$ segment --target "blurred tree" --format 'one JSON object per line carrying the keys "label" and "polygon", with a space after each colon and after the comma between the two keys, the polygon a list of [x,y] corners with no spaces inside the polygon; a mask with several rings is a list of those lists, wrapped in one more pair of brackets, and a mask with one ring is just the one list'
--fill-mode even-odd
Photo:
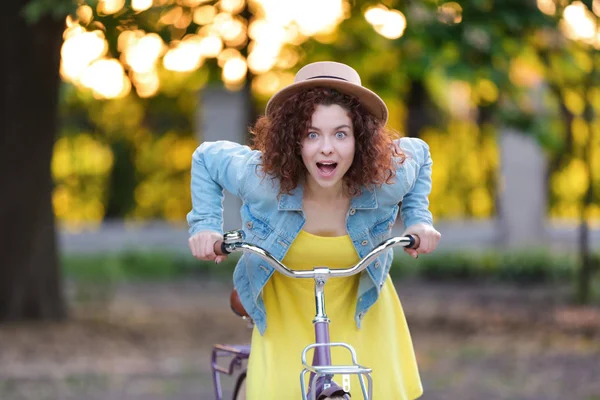
{"label": "blurred tree", "polygon": [[65,304],[62,298],[51,197],[52,185],[50,170],[52,152],[57,130],[60,52],[64,27],[64,18],[69,8],[53,0],[40,1],[41,5],[54,10],[63,17],[56,20],[46,13],[28,26],[23,15],[23,8],[32,2],[26,0],[12,0],[3,4],[0,16],[0,52],[2,59],[0,118],[1,185],[3,189],[0,198],[0,234],[2,247],[0,251],[0,321],[23,319],[55,320],[65,317]]}
{"label": "blurred tree", "polygon": [[590,223],[600,203],[600,193],[597,189],[600,185],[599,167],[600,153],[600,55],[600,38],[598,34],[600,27],[600,2],[585,1],[563,2],[546,1],[547,7],[544,11],[556,18],[564,36],[540,38],[537,47],[540,65],[545,69],[545,75],[543,95],[546,100],[546,108],[535,116],[534,120],[557,137],[559,145],[550,146],[552,157],[551,170],[555,172],[551,182],[551,198],[556,216],[564,216],[571,207],[579,220],[579,265],[576,282],[576,302],[588,304],[592,295],[592,281],[595,269],[590,247]]}

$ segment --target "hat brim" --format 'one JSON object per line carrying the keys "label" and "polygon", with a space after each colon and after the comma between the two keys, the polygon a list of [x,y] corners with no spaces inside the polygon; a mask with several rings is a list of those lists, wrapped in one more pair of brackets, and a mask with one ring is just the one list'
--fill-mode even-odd
{"label": "hat brim", "polygon": [[343,80],[328,78],[315,78],[294,83],[282,89],[273,95],[267,104],[266,109],[266,115],[271,116],[287,99],[303,90],[316,87],[326,87],[335,89],[342,93],[355,96],[369,112],[385,124],[388,118],[388,110],[384,101],[374,92],[362,86],[351,83]]}

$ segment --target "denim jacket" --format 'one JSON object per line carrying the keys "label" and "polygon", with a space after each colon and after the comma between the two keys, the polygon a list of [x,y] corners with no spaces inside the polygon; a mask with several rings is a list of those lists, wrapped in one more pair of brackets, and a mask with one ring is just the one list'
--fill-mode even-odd
{"label": "denim jacket", "polygon": [[[261,170],[261,152],[240,144],[224,141],[202,143],[193,154],[192,165],[191,191],[193,208],[187,216],[190,236],[198,232],[209,230],[222,233],[223,188],[242,199],[241,214],[246,241],[264,248],[281,261],[306,221],[302,210],[303,188],[301,184],[289,194],[278,196],[280,186],[276,180],[264,175]],[[372,188],[363,188],[362,193],[352,199],[346,218],[347,231],[359,256],[363,257],[380,242],[388,238],[397,216],[400,201],[402,205],[400,211],[405,227],[421,222],[432,224],[428,198],[431,188],[431,160],[428,146],[421,139],[404,138],[397,141],[406,156],[405,162],[397,164],[395,177],[392,183]],[[234,272],[234,285],[239,294],[242,304],[262,335],[266,328],[266,313],[261,291],[275,270],[256,255],[244,254],[239,260]],[[355,321],[359,329],[365,313],[376,301],[390,269],[393,253],[389,249],[367,267],[360,277],[355,316]]]}

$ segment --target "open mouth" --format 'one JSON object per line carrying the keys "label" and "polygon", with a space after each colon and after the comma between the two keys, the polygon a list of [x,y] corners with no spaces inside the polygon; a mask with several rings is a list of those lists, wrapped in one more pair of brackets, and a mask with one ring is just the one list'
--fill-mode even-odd
{"label": "open mouth", "polygon": [[333,174],[334,173],[337,166],[337,163],[333,162],[327,162],[321,163],[317,162],[317,167],[321,174],[325,176],[329,176]]}

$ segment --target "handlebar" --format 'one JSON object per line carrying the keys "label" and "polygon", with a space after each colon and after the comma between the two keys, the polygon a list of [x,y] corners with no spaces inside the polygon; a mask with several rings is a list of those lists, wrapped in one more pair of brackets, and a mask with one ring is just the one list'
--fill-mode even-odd
{"label": "handlebar", "polygon": [[226,255],[235,252],[247,252],[258,255],[272,266],[276,270],[286,276],[294,278],[313,278],[324,273],[331,277],[348,277],[360,273],[382,252],[393,247],[400,247],[414,248],[418,239],[411,235],[400,237],[393,237],[386,240],[379,244],[354,266],[348,268],[338,269],[316,268],[312,270],[291,270],[274,257],[267,251],[258,246],[243,242],[243,234],[240,230],[239,231],[226,232],[223,240],[215,242],[214,247],[216,255]]}

